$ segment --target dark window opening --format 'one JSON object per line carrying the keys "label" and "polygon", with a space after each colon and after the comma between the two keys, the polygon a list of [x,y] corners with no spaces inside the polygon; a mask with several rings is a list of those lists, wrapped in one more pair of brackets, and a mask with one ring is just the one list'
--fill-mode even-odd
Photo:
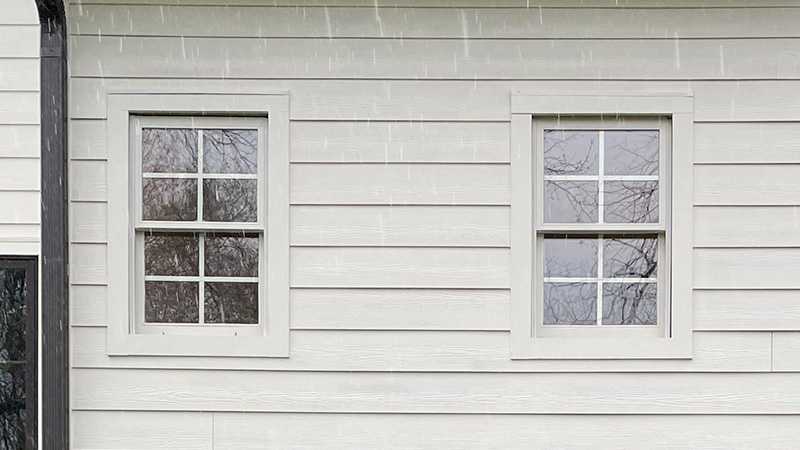
{"label": "dark window opening", "polygon": [[37,354],[36,291],[37,283],[36,258],[4,257],[0,256],[0,450],[30,450],[36,448],[37,428]]}

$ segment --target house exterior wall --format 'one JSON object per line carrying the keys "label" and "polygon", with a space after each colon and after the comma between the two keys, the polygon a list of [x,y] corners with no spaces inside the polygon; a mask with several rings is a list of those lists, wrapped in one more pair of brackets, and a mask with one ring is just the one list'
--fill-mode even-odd
{"label": "house exterior wall", "polygon": [[[171,0],[81,1],[70,5],[70,209],[72,442],[75,449],[418,448],[793,448],[800,436],[796,423],[800,408],[800,212],[800,42],[797,27],[800,11],[792,2],[715,1],[698,10],[693,2],[639,1],[626,8],[615,2],[547,2],[532,9],[515,0],[496,3],[462,0],[428,2],[396,1],[377,8],[372,2],[342,1],[326,9],[315,2],[276,2],[284,6],[259,6],[258,0],[196,1],[184,7]],[[694,358],[690,360],[567,361],[510,359],[509,233],[510,189],[509,99],[511,92],[550,89],[590,94],[599,91],[688,93],[694,95]],[[284,90],[290,92],[291,336],[290,358],[108,357],[106,351],[108,289],[107,206],[106,91],[127,90],[190,92]]]}
{"label": "house exterior wall", "polygon": [[39,19],[33,0],[8,0],[3,3],[0,15],[0,206],[0,255],[39,254],[40,226],[40,182],[39,45]]}

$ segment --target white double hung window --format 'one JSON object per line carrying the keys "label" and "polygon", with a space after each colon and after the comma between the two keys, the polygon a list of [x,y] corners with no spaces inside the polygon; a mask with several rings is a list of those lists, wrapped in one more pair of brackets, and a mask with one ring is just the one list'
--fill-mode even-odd
{"label": "white double hung window", "polygon": [[264,248],[266,120],[253,118],[228,119],[203,117],[181,118],[139,116],[133,122],[137,175],[135,211],[136,266],[135,309],[137,333],[189,333],[194,332],[237,335],[257,333],[257,326],[263,322],[261,300],[265,298],[263,272],[267,269]]}
{"label": "white double hung window", "polygon": [[108,266],[108,306],[107,353],[112,356],[186,356],[287,357],[289,345],[289,221],[288,94],[228,93],[199,94],[123,92],[108,94]]}
{"label": "white double hung window", "polygon": [[511,203],[512,303],[512,357],[516,359],[650,359],[691,357],[692,105],[690,96],[566,95],[513,95],[512,100],[512,199]]}
{"label": "white double hung window", "polygon": [[660,334],[670,318],[664,312],[668,293],[668,263],[669,184],[670,126],[668,120],[639,118],[601,120],[560,118],[537,120],[534,126],[533,143],[537,180],[535,206],[535,237],[537,241],[537,277],[542,277],[535,294],[541,336],[560,328],[576,333],[592,334],[596,328],[614,327],[629,333]]}

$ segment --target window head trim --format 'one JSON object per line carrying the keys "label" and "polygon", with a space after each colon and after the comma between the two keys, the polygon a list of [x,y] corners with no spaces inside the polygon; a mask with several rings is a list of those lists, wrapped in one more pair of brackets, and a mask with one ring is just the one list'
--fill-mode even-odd
{"label": "window head trim", "polygon": [[[107,354],[115,355],[270,357],[287,357],[289,352],[289,101],[287,93],[232,93],[221,92],[198,94],[162,92],[127,91],[107,93],[108,193],[108,221],[109,225],[108,266],[115,268],[108,273],[109,313],[107,336]],[[266,300],[263,304],[266,317],[258,335],[220,336],[208,335],[169,335],[136,333],[133,310],[134,262],[135,247],[134,230],[138,223],[131,207],[131,196],[136,184],[132,179],[130,142],[132,117],[152,115],[254,117],[268,120],[266,163],[262,164],[269,187],[264,186],[266,213],[263,217],[264,245],[269,271],[264,275]],[[186,224],[174,224],[177,230]]]}
{"label": "window head trim", "polygon": [[[511,359],[679,359],[692,358],[692,219],[693,193],[692,172],[693,144],[693,98],[685,94],[673,95],[636,95],[611,93],[603,95],[557,95],[513,94],[511,100],[511,173],[512,183],[511,206],[511,296],[512,310]],[[657,116],[669,118],[671,125],[671,180],[679,179],[681,183],[670,183],[667,195],[670,214],[663,224],[641,227],[657,229],[666,226],[671,261],[681,261],[670,266],[669,289],[672,297],[666,312],[668,325],[662,334],[631,339],[629,329],[617,334],[612,328],[608,333],[567,336],[547,336],[535,322],[534,300],[537,287],[536,265],[535,224],[547,230],[547,224],[540,223],[534,209],[534,195],[537,178],[533,139],[536,119],[563,115],[606,118],[644,116]],[[614,232],[621,227],[614,225],[597,226]],[[563,231],[564,227],[559,225],[557,229]],[[583,231],[586,227],[574,227]]]}

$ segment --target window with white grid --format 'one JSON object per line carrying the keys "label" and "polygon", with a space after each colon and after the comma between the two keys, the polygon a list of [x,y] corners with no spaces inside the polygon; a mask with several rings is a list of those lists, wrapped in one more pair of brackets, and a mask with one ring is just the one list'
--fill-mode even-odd
{"label": "window with white grid", "polygon": [[643,333],[662,333],[667,324],[668,279],[669,201],[669,120],[660,118],[538,118],[533,128],[535,160],[534,233],[536,241],[535,290],[538,334],[544,336],[559,332],[602,335],[602,329],[616,328]]}
{"label": "window with white grid", "polygon": [[263,323],[263,308],[265,293],[265,186],[266,120],[254,118],[172,117],[137,116],[133,120],[132,147],[135,151],[133,164],[136,186],[134,190],[135,236],[135,326],[138,333],[179,334],[209,333],[225,335],[258,334]]}

